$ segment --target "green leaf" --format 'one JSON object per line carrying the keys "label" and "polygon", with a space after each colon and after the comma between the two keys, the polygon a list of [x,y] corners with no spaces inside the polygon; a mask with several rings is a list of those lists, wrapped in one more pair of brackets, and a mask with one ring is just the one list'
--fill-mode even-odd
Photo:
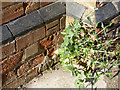
{"label": "green leaf", "polygon": [[105,67],[105,63],[104,62],[100,62],[102,63],[98,66],[96,67],[99,68]]}
{"label": "green leaf", "polygon": [[89,20],[90,24],[93,24],[90,18],[90,16],[88,16],[87,19]]}
{"label": "green leaf", "polygon": [[94,83],[92,84],[98,83],[96,82],[100,79],[98,78],[94,78]]}
{"label": "green leaf", "polygon": [[75,18],[73,24],[74,26],[77,22],[77,20]]}
{"label": "green leaf", "polygon": [[99,24],[100,23],[96,23],[95,28],[97,28]]}
{"label": "green leaf", "polygon": [[113,66],[117,66],[119,64],[118,61],[114,61],[112,64]]}
{"label": "green leaf", "polygon": [[66,33],[65,32],[61,32],[61,34],[66,35]]}
{"label": "green leaf", "polygon": [[104,30],[104,35],[107,36],[106,31],[106,29],[102,29]]}

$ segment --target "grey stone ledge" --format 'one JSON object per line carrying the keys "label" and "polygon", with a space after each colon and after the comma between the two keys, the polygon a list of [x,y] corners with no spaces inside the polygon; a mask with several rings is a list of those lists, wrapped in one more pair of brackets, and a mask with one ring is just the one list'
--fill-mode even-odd
{"label": "grey stone ledge", "polygon": [[0,45],[1,45],[9,41],[13,40],[12,34],[11,34],[6,25],[2,25],[4,26],[0,26]]}
{"label": "grey stone ledge", "polygon": [[66,13],[67,15],[77,19],[80,20],[86,9],[86,7],[79,4],[75,2],[66,2]]}
{"label": "grey stone ledge", "polygon": [[44,7],[40,8],[38,11],[43,19],[44,21],[45,22],[50,21],[50,20],[63,14],[66,12],[66,7],[65,9],[64,3],[60,2],[57,2],[53,3]]}
{"label": "grey stone ledge", "polygon": [[7,24],[13,35],[15,37],[25,33],[34,27],[35,27],[43,23],[43,22],[42,18],[41,18],[39,13],[36,11],[33,12],[18,19]]}
{"label": "grey stone ledge", "polygon": [[120,12],[120,0],[119,2],[115,2],[109,3],[106,5],[102,7],[95,11],[96,23],[98,23],[106,21],[106,22],[111,20],[112,18],[116,17],[116,14],[117,16]]}

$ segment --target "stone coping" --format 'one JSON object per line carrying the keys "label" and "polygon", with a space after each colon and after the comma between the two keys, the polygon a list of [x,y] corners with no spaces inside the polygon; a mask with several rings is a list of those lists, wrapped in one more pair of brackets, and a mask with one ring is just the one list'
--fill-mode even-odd
{"label": "stone coping", "polygon": [[64,15],[66,11],[64,3],[58,2],[54,2],[56,3],[53,3],[44,7],[43,7],[38,10],[34,11],[31,13],[24,16],[13,21],[8,23],[1,26],[0,27],[1,29],[0,36],[2,36],[1,40],[0,38],[0,44],[4,44],[8,42],[10,42],[15,39],[15,38],[24,34],[32,30],[33,28],[38,27],[39,27],[44,24],[50,21],[51,20],[56,18],[62,15],[63,13]]}

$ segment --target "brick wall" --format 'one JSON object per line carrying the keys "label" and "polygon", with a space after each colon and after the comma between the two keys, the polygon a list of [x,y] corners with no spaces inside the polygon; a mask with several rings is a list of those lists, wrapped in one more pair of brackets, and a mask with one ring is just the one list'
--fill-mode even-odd
{"label": "brick wall", "polygon": [[29,81],[34,77],[39,74],[43,71],[47,69],[55,63],[57,62],[54,54],[54,50],[56,50],[63,40],[62,41],[62,36],[60,32],[65,28],[65,18],[66,20],[65,11],[65,7],[64,3],[56,2],[2,2],[2,7],[1,5],[2,10],[0,13],[2,15],[0,28],[2,28],[1,31],[0,35],[2,35],[2,39],[0,41],[1,45],[0,46],[1,55],[0,60],[0,66],[2,66],[2,69],[0,69],[0,75],[2,78],[2,87],[5,88],[16,88],[21,85]]}

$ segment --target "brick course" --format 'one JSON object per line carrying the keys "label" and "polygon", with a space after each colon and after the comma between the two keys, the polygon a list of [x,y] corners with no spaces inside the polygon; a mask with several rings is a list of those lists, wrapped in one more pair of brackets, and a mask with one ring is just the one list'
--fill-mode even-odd
{"label": "brick course", "polygon": [[19,50],[23,49],[28,46],[32,44],[33,42],[33,37],[32,33],[28,33],[20,37],[17,37],[16,40],[16,45],[17,51],[21,51]]}
{"label": "brick course", "polygon": [[24,54],[24,59],[26,59],[31,56],[32,56],[37,53],[38,53],[38,43],[35,43],[25,49]]}
{"label": "brick course", "polygon": [[17,75],[19,76],[31,69],[41,63],[43,62],[41,61],[43,61],[45,56],[41,55],[36,56],[34,59],[33,59],[27,62],[20,66],[20,67],[17,71]]}
{"label": "brick course", "polygon": [[[1,24],[5,23],[18,17],[24,14],[24,12],[23,3],[20,3],[13,5],[2,10],[0,13],[2,15],[2,19],[0,19],[0,24]],[[1,22],[2,22],[3,23],[1,23]]]}
{"label": "brick course", "polygon": [[63,16],[60,20],[60,28],[61,30],[65,28],[66,22],[66,16]]}
{"label": "brick course", "polygon": [[46,30],[47,30],[52,27],[58,24],[59,24],[59,20],[58,19],[54,21],[47,24],[46,25]]}
{"label": "brick course", "polygon": [[15,41],[8,43],[0,47],[0,51],[2,52],[2,55],[0,55],[1,56],[0,59],[2,59],[9,56],[15,52]]}
{"label": "brick course", "polygon": [[59,31],[59,25],[56,26],[48,30],[46,33],[47,36],[51,35],[58,31]]}
{"label": "brick course", "polygon": [[12,69],[12,70],[9,71],[2,74],[2,85],[5,85],[11,81],[17,78],[17,76],[16,71]]}
{"label": "brick course", "polygon": [[24,2],[25,12],[26,14],[30,13],[35,10],[39,8],[40,6],[39,7],[39,2]]}
{"label": "brick course", "polygon": [[0,62],[0,65],[2,65],[2,71],[0,71],[0,73],[2,73],[10,69],[15,66],[17,66],[18,63],[22,60],[23,52],[19,52],[14,55],[8,58],[7,58]]}
{"label": "brick course", "polygon": [[40,40],[45,37],[45,27],[44,26],[42,27],[37,29],[32,32],[33,38],[34,43],[35,42],[39,40]]}
{"label": "brick course", "polygon": [[40,7],[43,7],[47,5],[53,3],[51,2],[40,2]]}
{"label": "brick course", "polygon": [[0,8],[3,8],[8,6],[14,4],[14,2],[2,2],[2,6],[0,6]]}

